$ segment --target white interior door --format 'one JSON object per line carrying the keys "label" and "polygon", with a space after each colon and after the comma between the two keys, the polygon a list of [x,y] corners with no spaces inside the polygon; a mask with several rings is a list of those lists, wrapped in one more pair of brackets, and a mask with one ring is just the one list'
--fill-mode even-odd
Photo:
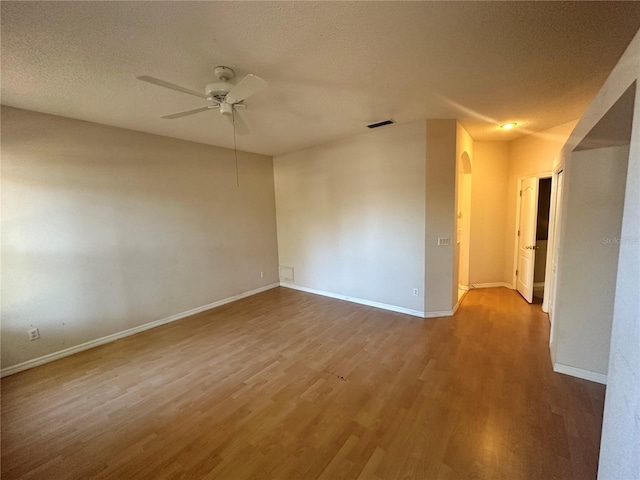
{"label": "white interior door", "polygon": [[529,177],[521,180],[520,197],[520,208],[518,237],[518,257],[516,282],[518,292],[530,303],[532,303],[533,297],[536,233],[538,188],[538,177]]}

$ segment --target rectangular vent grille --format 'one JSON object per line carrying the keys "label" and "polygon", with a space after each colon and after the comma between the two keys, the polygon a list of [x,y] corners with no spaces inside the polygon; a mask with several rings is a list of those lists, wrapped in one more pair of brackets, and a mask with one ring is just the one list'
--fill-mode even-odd
{"label": "rectangular vent grille", "polygon": [[396,123],[391,119],[383,121],[380,122],[367,125],[367,127],[371,129],[380,127],[391,124]]}
{"label": "rectangular vent grille", "polygon": [[294,282],[294,268],[292,267],[280,265],[279,268],[279,273],[280,281],[287,282]]}

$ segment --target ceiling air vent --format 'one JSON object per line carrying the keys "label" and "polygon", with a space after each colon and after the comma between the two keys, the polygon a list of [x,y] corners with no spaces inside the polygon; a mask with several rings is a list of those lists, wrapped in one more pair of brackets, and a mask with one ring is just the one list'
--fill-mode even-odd
{"label": "ceiling air vent", "polygon": [[372,129],[395,123],[392,119],[388,119],[390,120],[385,120],[380,122],[374,123],[367,125],[367,129],[368,128]]}

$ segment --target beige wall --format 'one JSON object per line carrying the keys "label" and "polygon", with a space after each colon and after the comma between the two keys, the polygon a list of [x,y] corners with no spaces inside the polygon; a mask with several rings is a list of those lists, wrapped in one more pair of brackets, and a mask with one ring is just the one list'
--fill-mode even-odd
{"label": "beige wall", "polygon": [[616,279],[629,147],[611,147],[572,153],[565,162],[565,184],[556,296],[556,305],[554,316],[556,363],[603,375],[607,374],[616,283]]}
{"label": "beige wall", "polygon": [[471,203],[471,216],[470,263],[469,280],[471,285],[505,284],[513,288],[515,267],[514,263],[517,208],[517,192],[519,178],[549,172],[554,169],[554,160],[577,122],[570,122],[539,133],[525,136],[511,142],[474,142],[473,147],[474,152]]}
{"label": "beige wall", "polygon": [[[424,311],[425,165],[425,121],[389,126],[341,141],[274,157],[274,171],[276,194],[279,257],[281,265],[294,268],[294,282],[296,286],[403,308],[420,312]],[[413,296],[413,288],[418,288],[419,295]]]}
{"label": "beige wall", "polygon": [[503,281],[515,285],[515,272],[514,257],[517,246],[516,241],[517,195],[519,178],[551,172],[556,164],[561,149],[569,137],[577,122],[572,121],[547,130],[520,138],[509,143],[509,168],[507,188],[507,213],[504,234],[504,262]]}
{"label": "beige wall", "polygon": [[[458,123],[454,120],[426,120],[426,175],[425,218],[425,241],[424,245],[425,257],[425,312],[448,312],[457,304],[458,271],[455,257],[456,211],[456,157],[459,150],[458,137]],[[438,237],[450,238],[450,246],[438,246]]]}
{"label": "beige wall", "polygon": [[[240,188],[236,184],[233,154],[230,150],[28,111],[2,107],[2,364],[3,368],[265,286],[278,281],[274,193],[271,157],[240,152]],[[41,339],[29,342],[26,330],[34,327],[40,329]]]}
{"label": "beige wall", "polygon": [[[640,424],[637,420],[640,416],[640,350],[639,346],[640,332],[640,296],[639,292],[640,278],[640,96],[636,90],[632,126],[632,134],[627,175],[616,283],[614,313],[608,373],[598,479],[640,478],[640,459],[637,453],[637,447],[640,443]],[[636,89],[640,74],[640,37],[636,36],[631,48],[624,59],[633,65],[629,58],[635,58],[635,75]],[[608,89],[615,95],[615,89]]]}
{"label": "beige wall", "polygon": [[471,285],[500,283],[504,281],[505,235],[507,208],[507,193],[509,162],[509,142],[475,142],[474,147],[471,211],[470,277]]}

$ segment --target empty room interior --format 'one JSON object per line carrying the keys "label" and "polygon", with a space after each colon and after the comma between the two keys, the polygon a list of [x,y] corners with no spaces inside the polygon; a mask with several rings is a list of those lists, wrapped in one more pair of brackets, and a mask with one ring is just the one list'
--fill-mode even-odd
{"label": "empty room interior", "polygon": [[345,2],[61,2],[1,1],[1,465],[1,479],[525,479],[640,479],[640,98],[636,92],[640,70],[640,2]]}

